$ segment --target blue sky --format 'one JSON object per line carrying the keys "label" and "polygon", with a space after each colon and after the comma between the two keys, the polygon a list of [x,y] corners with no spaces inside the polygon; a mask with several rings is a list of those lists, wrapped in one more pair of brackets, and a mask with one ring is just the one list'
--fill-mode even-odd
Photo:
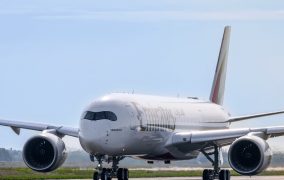
{"label": "blue sky", "polygon": [[[274,0],[270,1],[258,0],[243,1],[239,0],[228,1],[196,0],[161,0],[85,1],[50,0],[46,1],[22,1],[0,0],[0,117],[13,120],[32,121],[71,126],[78,126],[80,114],[83,108],[95,98],[110,92],[129,92],[175,96],[197,96],[207,99],[209,95],[224,26],[231,25],[232,30],[225,99],[225,107],[234,115],[238,115],[284,109],[284,84],[283,80],[284,54],[283,48],[284,36],[284,2]],[[0,127],[0,147],[21,149],[24,143],[32,134],[37,133],[23,130],[21,136],[14,135],[9,128]],[[236,124],[232,127],[250,127],[284,125],[284,116],[276,116],[272,118],[264,118]],[[284,138],[269,140],[274,150],[284,150],[284,146],[280,143]],[[79,145],[75,139],[67,139],[68,147],[76,149]]]}

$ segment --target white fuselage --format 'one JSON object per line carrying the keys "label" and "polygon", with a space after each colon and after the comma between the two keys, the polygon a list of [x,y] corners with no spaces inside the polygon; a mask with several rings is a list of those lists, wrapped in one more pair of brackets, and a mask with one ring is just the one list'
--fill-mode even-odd
{"label": "white fuselage", "polygon": [[95,101],[88,106],[83,113],[80,122],[80,129],[79,136],[80,142],[84,150],[91,154],[95,155],[100,154],[112,156],[123,155],[136,156],[141,158],[150,159],[172,160],[177,159],[189,159],[194,158],[199,154],[198,147],[192,147],[192,153],[182,153],[170,154],[165,146],[169,138],[176,132],[189,131],[197,131],[229,128],[229,124],[225,122],[230,116],[221,106],[208,102],[192,98],[168,98],[164,97],[129,94],[124,94],[116,93],[105,96],[100,99]]}

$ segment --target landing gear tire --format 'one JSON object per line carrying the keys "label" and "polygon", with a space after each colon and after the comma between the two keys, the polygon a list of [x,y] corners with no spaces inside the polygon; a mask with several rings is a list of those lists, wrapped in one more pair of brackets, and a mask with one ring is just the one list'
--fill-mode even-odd
{"label": "landing gear tire", "polygon": [[117,179],[120,180],[128,180],[129,176],[129,172],[128,169],[120,168],[119,168],[117,172]]}
{"label": "landing gear tire", "polygon": [[221,170],[219,173],[219,180],[230,180],[230,171],[228,170]]}
{"label": "landing gear tire", "polygon": [[94,172],[93,176],[93,180],[99,180],[99,173],[98,172]]}
{"label": "landing gear tire", "polygon": [[118,180],[122,180],[122,168],[119,168],[117,172],[117,178]]}
{"label": "landing gear tire", "polygon": [[128,180],[129,176],[129,172],[128,169],[123,169],[124,174],[123,178],[125,178],[122,180]]}
{"label": "landing gear tire", "polygon": [[227,178],[227,180],[230,180],[231,174],[229,170],[226,170]]}
{"label": "landing gear tire", "polygon": [[223,180],[230,180],[230,171],[228,170],[220,170],[220,172],[214,172],[214,170],[209,169],[205,169],[203,172],[202,180],[212,180],[216,179]]}
{"label": "landing gear tire", "polygon": [[103,168],[101,174],[101,180],[108,180],[108,173],[106,168]]}
{"label": "landing gear tire", "polygon": [[107,180],[111,180],[112,178],[112,170],[111,169],[107,169]]}
{"label": "landing gear tire", "polygon": [[210,169],[205,169],[203,172],[203,177],[202,175],[203,178],[201,179],[206,180],[213,180],[214,178],[214,171]]}
{"label": "landing gear tire", "polygon": [[208,180],[210,176],[209,175],[209,170],[207,169],[206,168],[203,172],[203,180]]}
{"label": "landing gear tire", "polygon": [[214,171],[211,169],[207,170],[209,171],[209,179],[214,179]]}
{"label": "landing gear tire", "polygon": [[219,173],[219,180],[226,180],[227,175],[225,170],[221,170]]}

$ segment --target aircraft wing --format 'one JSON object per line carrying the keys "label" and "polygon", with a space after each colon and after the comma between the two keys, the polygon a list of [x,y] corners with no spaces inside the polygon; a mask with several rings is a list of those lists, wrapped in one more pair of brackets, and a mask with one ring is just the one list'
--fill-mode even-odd
{"label": "aircraft wing", "polygon": [[230,122],[234,122],[246,120],[256,118],[268,116],[271,116],[279,114],[283,114],[284,113],[283,109],[282,111],[278,111],[265,113],[256,114],[243,116],[231,117],[225,122],[227,122],[232,123]]}
{"label": "aircraft wing", "polygon": [[47,124],[28,122],[15,121],[0,119],[0,125],[5,126],[7,126],[11,127],[14,132],[19,135],[20,133],[20,129],[26,129],[39,131],[48,130],[55,130],[56,132],[57,133],[61,135],[66,135],[76,137],[78,137],[79,130],[78,128],[74,128],[61,126],[56,126]]}
{"label": "aircraft wing", "polygon": [[230,129],[218,130],[195,131],[189,132],[182,132],[173,134],[166,144],[166,147],[171,150],[182,152],[191,152],[189,151],[211,148],[214,144],[220,147],[232,144],[236,139],[251,133],[258,134],[258,133],[262,135],[265,140],[271,137],[284,136],[284,126],[275,126],[277,127],[255,128]]}

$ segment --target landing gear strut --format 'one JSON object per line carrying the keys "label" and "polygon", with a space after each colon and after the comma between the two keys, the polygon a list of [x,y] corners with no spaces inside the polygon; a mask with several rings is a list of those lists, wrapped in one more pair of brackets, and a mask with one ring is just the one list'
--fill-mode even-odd
{"label": "landing gear strut", "polygon": [[[205,152],[204,150],[201,150],[202,154],[212,163],[213,169],[205,169],[203,172],[203,180],[212,180],[216,179],[223,180],[230,180],[230,171],[228,170],[221,170],[220,167],[220,148],[216,145],[214,145],[214,151],[210,153]],[[214,155],[214,157],[213,159],[209,156],[212,155]]]}
{"label": "landing gear strut", "polygon": [[96,170],[93,175],[93,180],[110,180],[115,177],[119,180],[128,180],[129,173],[127,168],[120,168],[118,167],[119,161],[123,159],[125,157],[121,156],[115,156],[110,159],[107,159],[107,163],[112,162],[112,168],[103,168],[103,166],[102,165],[104,156],[100,155],[96,156],[90,156],[92,161],[93,159],[94,161],[94,157],[97,159],[98,163]]}

